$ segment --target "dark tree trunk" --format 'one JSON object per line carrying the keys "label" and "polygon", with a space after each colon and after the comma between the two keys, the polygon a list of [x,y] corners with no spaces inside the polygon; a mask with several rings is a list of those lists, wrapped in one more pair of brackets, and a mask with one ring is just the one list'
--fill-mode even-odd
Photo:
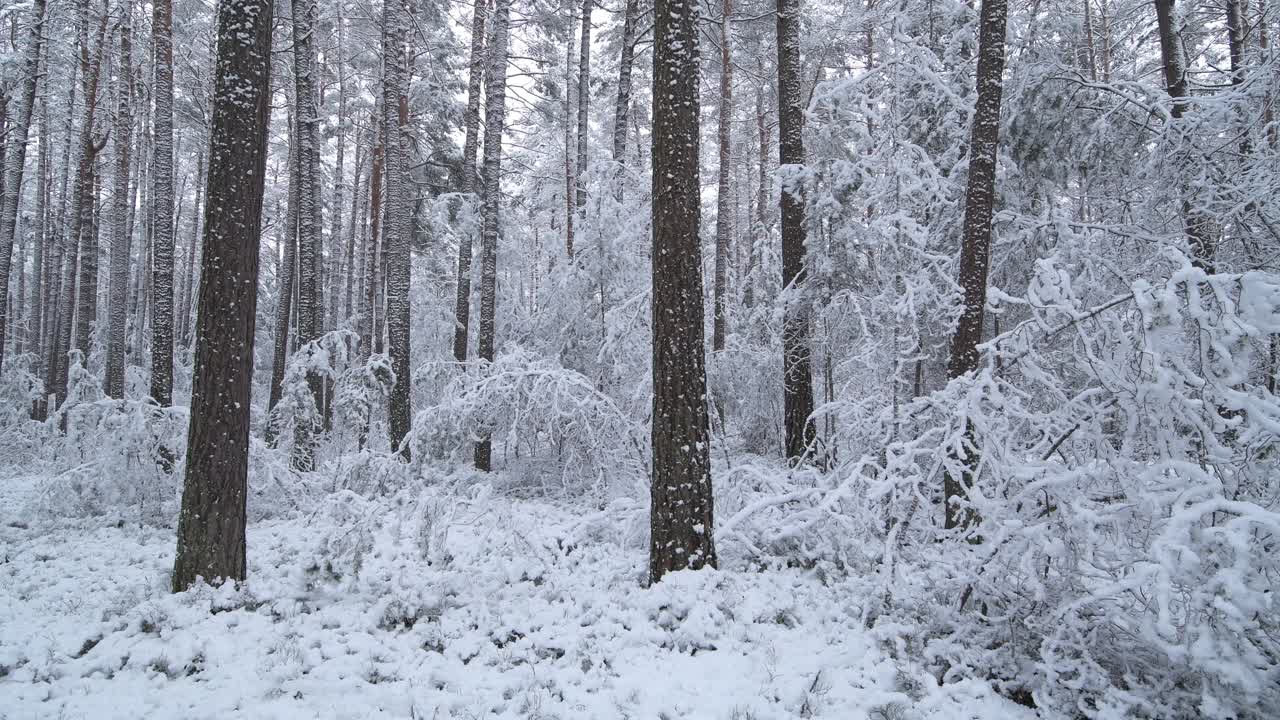
{"label": "dark tree trunk", "polygon": [[[978,346],[981,342],[987,289],[1003,79],[1007,7],[1006,0],[984,0],[981,8],[977,76],[977,95],[968,154],[969,164],[958,281],[964,292],[962,313],[952,339],[948,371],[949,377],[954,379],[976,370],[979,359]],[[963,499],[972,485],[979,458],[970,424],[965,430],[965,442],[970,445],[963,458],[951,457],[952,462],[962,465],[959,474],[947,472],[944,478],[945,526],[949,529],[968,527],[977,521],[976,514],[963,506]]]}
{"label": "dark tree trunk", "polygon": [[[1179,30],[1176,26],[1177,18],[1175,0],[1155,0],[1164,77],[1166,90],[1172,101],[1171,116],[1176,126],[1189,108],[1184,53]],[[1207,273],[1214,272],[1214,259],[1216,248],[1208,220],[1193,204],[1191,196],[1192,191],[1184,185],[1182,192],[1181,211],[1185,233],[1189,240],[1192,262]],[[1181,127],[1174,127],[1177,133]]]}
{"label": "dark tree trunk", "polygon": [[[86,296],[89,289],[83,267],[87,262],[95,268],[92,284],[96,293],[96,257],[90,257],[86,246],[93,242],[92,233],[94,170],[95,157],[103,145],[94,141],[93,132],[100,62],[107,25],[107,13],[101,14],[95,40],[90,39],[90,10],[87,2],[80,7],[80,67],[84,104],[76,151],[78,161],[68,217],[68,230],[64,239],[68,254],[63,274],[60,304],[59,334],[54,352],[57,367],[55,379],[50,388],[59,406],[66,397],[70,369],[68,353],[72,348],[72,337],[84,340],[75,346],[85,351],[88,338],[88,310],[92,307]],[[84,326],[82,335],[76,324],[77,273],[81,276],[79,320]]]}
{"label": "dark tree trunk", "polygon": [[732,193],[731,186],[732,164],[731,119],[733,105],[732,90],[730,15],[732,11],[732,0],[722,0],[720,29],[721,57],[720,97],[718,127],[719,158],[716,233],[716,250],[714,271],[713,308],[713,351],[724,351],[727,329],[727,274],[732,232]]}
{"label": "dark tree trunk", "polygon": [[132,141],[131,52],[131,24],[127,18],[120,28],[119,73],[116,90],[117,96],[116,114],[113,131],[115,138],[115,171],[111,217],[112,230],[109,293],[109,327],[105,390],[109,397],[123,399],[125,391],[125,351],[130,248],[129,217],[130,145]]}
{"label": "dark tree trunk", "polygon": [[[323,260],[321,229],[318,125],[319,121],[314,72],[316,52],[314,38],[318,9],[317,0],[292,0],[292,29],[296,109],[295,122],[298,191],[297,195],[298,321],[298,349],[319,338],[323,331],[323,286],[321,277]],[[313,435],[321,429],[300,423],[297,428],[293,462],[298,469],[307,470],[313,469],[312,447]],[[317,411],[323,412],[323,382],[319,376],[313,373],[308,375],[308,382]]]}
{"label": "dark tree trunk", "polygon": [[[508,26],[511,0],[496,0],[486,80],[486,101],[483,174],[484,188],[481,218],[481,274],[480,311],[477,344],[477,357],[491,363],[495,357],[496,269],[497,246],[500,232],[500,207],[502,135],[504,126],[508,47]],[[474,462],[477,469],[488,472],[491,468],[491,440],[487,437],[476,444],[474,451]]]}
{"label": "dark tree trunk", "polygon": [[[363,308],[361,315],[361,340],[362,352],[366,357],[371,353],[381,353],[381,318],[377,303],[381,261],[380,240],[383,167],[383,150],[380,130],[376,130],[371,163],[370,198],[370,231],[367,245],[364,250],[365,260],[365,270]],[[374,120],[375,126],[380,126],[382,122],[380,117]]]}
{"label": "dark tree trunk", "polygon": [[383,76],[383,108],[384,166],[386,189],[383,223],[385,254],[386,309],[388,349],[395,380],[389,399],[389,438],[391,449],[409,458],[409,447],[405,440],[411,425],[410,299],[410,205],[411,201],[407,165],[408,88],[409,76],[405,34],[409,21],[407,9],[400,0],[387,0],[384,7],[383,30],[384,71]]}
{"label": "dark tree trunk", "polygon": [[270,0],[223,0],[218,9],[218,40],[200,292],[189,438],[172,589],[182,592],[198,580],[243,580],[246,572],[245,523],[250,409],[259,248],[269,114],[272,7]]}
{"label": "dark tree trunk", "polygon": [[625,0],[624,21],[621,43],[621,51],[617,89],[613,142],[613,160],[624,165],[628,132],[628,122],[631,100],[631,78],[636,40],[639,5],[638,0]]}
{"label": "dark tree trunk", "polygon": [[579,213],[585,215],[587,195],[585,175],[588,163],[588,122],[590,91],[590,60],[592,0],[583,0],[579,54],[576,174],[576,206]]}
{"label": "dark tree trunk", "polygon": [[[814,427],[810,419],[813,409],[812,381],[809,340],[809,315],[806,305],[806,211],[802,185],[789,181],[782,189],[780,204],[782,240],[782,283],[788,296],[783,325],[784,403],[785,449],[787,458],[798,461],[808,452],[814,440]],[[799,0],[777,0],[778,93],[779,113],[779,161],[781,166],[794,168],[805,163],[803,141],[804,108],[802,104],[799,34]]]}
{"label": "dark tree trunk", "polygon": [[[35,0],[29,15],[30,35],[23,55],[22,68],[22,85],[13,116],[14,121],[8,131],[3,169],[3,192],[0,196],[0,288],[0,367],[2,369],[8,320],[8,301],[11,267],[11,256],[15,235],[30,123],[34,108],[45,22],[45,0]],[[25,269],[19,264],[19,274]]]}
{"label": "dark tree trunk", "polygon": [[571,120],[573,77],[573,59],[575,19],[571,3],[569,9],[569,27],[566,36],[565,78],[563,107],[564,113],[565,179],[565,243],[567,258],[571,264],[574,259],[575,188],[576,182],[576,175],[574,167],[573,133],[573,124]]}
{"label": "dark tree trunk", "polygon": [[[297,261],[297,196],[298,192],[296,143],[291,140],[287,161],[290,180],[287,196],[286,220],[281,239],[283,254],[278,273],[277,308],[273,347],[273,362],[269,397],[268,412],[273,411],[282,397],[283,381],[287,362]],[[265,436],[268,444],[274,445],[277,431],[269,421]],[[290,119],[291,129],[295,126]]]}
{"label": "dark tree trunk", "polygon": [[154,103],[152,190],[153,233],[152,240],[152,340],[151,397],[162,407],[172,405],[174,312],[173,276],[174,272],[173,181],[173,74],[172,51],[172,0],[154,0],[152,29],[154,60]]}
{"label": "dark tree trunk", "polygon": [[[463,151],[464,192],[478,196],[482,191],[482,181],[476,165],[478,150],[480,114],[480,100],[485,63],[484,41],[486,20],[486,0],[474,0],[468,86],[468,98],[465,117],[465,131]],[[471,232],[462,232],[459,238],[456,285],[455,320],[453,343],[453,358],[463,364],[467,358],[470,318],[471,270],[473,250]]]}
{"label": "dark tree trunk", "polygon": [[700,243],[699,114],[699,57],[697,24],[698,8],[692,0],[657,0],[655,7],[652,160],[652,314],[653,330],[652,381],[653,385],[650,580],[655,583],[670,571],[716,565],[705,370],[703,292]]}

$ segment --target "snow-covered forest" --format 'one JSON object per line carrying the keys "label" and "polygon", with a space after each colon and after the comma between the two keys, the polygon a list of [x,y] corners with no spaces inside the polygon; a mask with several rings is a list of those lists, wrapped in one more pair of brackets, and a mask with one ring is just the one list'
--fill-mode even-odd
{"label": "snow-covered forest", "polygon": [[1280,6],[1274,0],[92,0],[4,0],[0,12],[0,687],[0,718],[836,718],[857,720],[1278,718],[1280,713]]}

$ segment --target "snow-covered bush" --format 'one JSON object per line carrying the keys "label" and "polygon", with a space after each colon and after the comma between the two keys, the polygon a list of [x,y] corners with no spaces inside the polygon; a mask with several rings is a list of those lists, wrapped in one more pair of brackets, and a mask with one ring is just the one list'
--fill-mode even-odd
{"label": "snow-covered bush", "polygon": [[623,414],[611,398],[597,390],[585,376],[519,348],[503,353],[493,364],[479,363],[459,374],[444,392],[440,403],[419,412],[413,424],[412,439],[413,456],[419,460],[446,455],[457,458],[469,457],[473,442],[487,435],[492,438],[497,455],[509,467],[519,466],[526,481],[538,492],[605,493],[629,492],[646,476],[645,441],[640,427]]}
{"label": "snow-covered bush", "polygon": [[[1161,282],[1136,281],[1112,302],[1083,307],[1082,278],[1052,258],[1041,262],[1027,298],[1032,318],[988,343],[987,363],[977,372],[895,410],[851,399],[823,409],[837,418],[845,460],[829,474],[784,472],[746,465],[731,470],[716,530],[722,546],[761,559],[803,560],[850,571],[844,578],[866,598],[866,621],[903,655],[925,657],[943,682],[977,677],[1059,713],[1070,707],[1089,717],[1264,717],[1280,708],[1280,618],[1275,591],[1280,584],[1280,502],[1271,483],[1280,433],[1280,403],[1259,380],[1260,350],[1280,327],[1280,278],[1262,274],[1208,275],[1174,252]],[[942,523],[942,476],[961,473],[974,461],[978,471],[966,503],[977,520],[970,528],[946,529]]]}

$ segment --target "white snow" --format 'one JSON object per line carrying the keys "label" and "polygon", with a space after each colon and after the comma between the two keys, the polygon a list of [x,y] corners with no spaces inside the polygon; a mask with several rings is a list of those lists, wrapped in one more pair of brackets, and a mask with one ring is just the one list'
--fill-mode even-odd
{"label": "white snow", "polygon": [[985,683],[961,682],[941,687],[909,659],[892,660],[863,627],[841,584],[801,569],[678,572],[652,588],[642,588],[646,557],[639,543],[582,531],[589,509],[476,493],[477,501],[417,522],[433,546],[402,542],[411,525],[388,521],[365,549],[358,575],[332,576],[321,557],[332,552],[336,528],[319,514],[253,524],[249,530],[249,581],[243,589],[202,587],[176,596],[167,591],[176,535],[171,528],[105,525],[98,519],[50,522],[32,519],[30,507],[39,479],[27,477],[0,482],[0,717],[29,718],[409,718],[939,718],[1030,718],[1034,714],[994,695]]}

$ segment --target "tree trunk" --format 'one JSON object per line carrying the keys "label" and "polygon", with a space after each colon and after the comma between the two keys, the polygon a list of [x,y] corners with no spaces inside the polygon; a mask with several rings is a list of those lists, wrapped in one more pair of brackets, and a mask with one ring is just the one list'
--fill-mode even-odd
{"label": "tree trunk", "polygon": [[363,227],[364,219],[360,214],[362,190],[361,186],[364,161],[363,147],[357,135],[356,142],[356,152],[354,174],[353,172],[350,214],[351,220],[348,224],[344,266],[345,273],[344,286],[344,298],[341,307],[342,316],[349,324],[357,313],[353,300],[358,278],[356,271],[356,247],[357,233]]}
{"label": "tree trunk", "polygon": [[[2,369],[8,320],[7,316],[12,248],[14,241],[30,123],[34,106],[45,23],[45,0],[35,0],[30,11],[30,35],[23,55],[22,86],[13,115],[13,122],[7,133],[3,185],[0,210],[0,369]],[[20,265],[19,272],[24,272]]]}
{"label": "tree trunk", "polygon": [[116,163],[113,193],[113,207],[111,215],[112,238],[109,292],[109,330],[105,390],[109,397],[123,399],[125,392],[125,341],[129,275],[130,240],[129,223],[130,146],[132,141],[131,52],[131,24],[127,16],[120,29],[119,75],[116,88],[117,104],[114,126]]}
{"label": "tree trunk", "polygon": [[[949,378],[954,379],[976,370],[979,359],[978,346],[981,342],[987,289],[1003,79],[1007,0],[984,0],[981,8],[977,76],[977,95],[968,153],[969,164],[958,281],[964,292],[962,313],[952,339],[948,370]],[[949,529],[969,527],[977,521],[976,513],[962,506],[967,489],[972,486],[979,458],[970,423],[965,430],[966,449],[963,459],[953,456],[952,460],[962,464],[959,476],[947,471],[944,479],[945,527]]]}
{"label": "tree trunk", "polygon": [[[287,196],[286,219],[281,238],[284,253],[278,270],[277,309],[273,347],[273,361],[269,395],[268,413],[274,410],[282,397],[283,383],[288,356],[290,322],[293,311],[293,300],[297,262],[298,188],[298,169],[295,136],[291,133],[287,162],[290,179]],[[274,446],[276,439],[275,429],[269,420],[265,435],[268,444]],[[291,117],[289,124],[291,129],[295,128]]]}
{"label": "tree trunk", "polygon": [[38,157],[36,222],[35,226],[31,296],[28,302],[31,309],[27,327],[29,351],[34,353],[33,373],[38,375],[43,368],[44,348],[44,331],[47,278],[47,267],[45,260],[50,250],[47,235],[47,221],[50,180],[50,155],[49,151],[50,133],[47,103],[42,101]]}
{"label": "tree trunk", "polygon": [[[345,258],[343,251],[343,203],[345,187],[345,163],[347,104],[347,87],[345,67],[340,51],[336,57],[338,80],[338,107],[337,126],[335,131],[336,157],[331,207],[330,256],[327,270],[329,276],[327,305],[329,321],[326,329],[336,329],[341,322],[342,305],[339,301],[342,276],[340,265]],[[338,34],[338,48],[345,49],[342,10],[343,2],[338,2],[337,30]]]}
{"label": "tree trunk", "polygon": [[381,341],[380,316],[377,303],[381,261],[380,242],[383,165],[383,151],[380,128],[382,121],[380,117],[372,123],[376,126],[371,165],[370,196],[370,232],[365,253],[365,288],[361,318],[361,344],[365,358],[371,353],[381,353]]}
{"label": "tree trunk", "polygon": [[652,370],[653,398],[652,423],[653,475],[651,485],[650,581],[657,582],[669,571],[717,565],[713,527],[713,504],[709,454],[710,440],[706,396],[703,293],[700,240],[699,93],[698,6],[691,0],[657,0],[655,8],[652,157],[652,321],[653,325]]}
{"label": "tree trunk", "polygon": [[719,157],[715,264],[714,272],[713,327],[713,351],[724,351],[726,338],[727,272],[732,232],[732,197],[731,182],[732,166],[731,117],[733,110],[732,89],[730,16],[732,11],[732,0],[722,0],[720,29],[721,57],[720,97],[718,127]]}
{"label": "tree trunk", "polygon": [[[314,35],[318,13],[317,0],[292,0],[292,29],[296,111],[295,126],[298,191],[297,195],[298,319],[298,341],[295,352],[307,344],[318,339],[323,332],[324,316],[322,273],[323,256],[322,252],[318,130],[319,120],[314,71],[316,54]],[[296,468],[306,471],[314,468],[312,438],[320,427],[306,427],[302,422],[295,428],[296,438],[292,462]],[[310,372],[307,379],[317,411],[323,412],[323,382],[319,375]]]}
{"label": "tree trunk", "polygon": [[[1155,0],[1164,77],[1167,92],[1173,102],[1170,113],[1176,127],[1189,108],[1183,47],[1177,24],[1175,0]],[[1213,270],[1216,249],[1207,218],[1193,206],[1190,189],[1183,186],[1181,208],[1184,230],[1189,240],[1193,264],[1210,274]]]}
{"label": "tree trunk", "polygon": [[[809,418],[813,411],[812,381],[809,341],[809,315],[806,305],[806,211],[802,185],[795,181],[784,184],[780,202],[782,238],[782,281],[787,299],[783,330],[784,404],[785,449],[788,458],[797,461],[807,453],[814,440],[814,427]],[[779,131],[779,161],[781,166],[796,169],[805,162],[803,142],[804,109],[802,103],[799,37],[799,0],[777,0],[777,19]]]}
{"label": "tree trunk", "polygon": [[[482,360],[491,363],[495,357],[496,267],[497,248],[500,232],[500,208],[502,135],[504,127],[508,48],[508,26],[511,0],[495,0],[495,6],[486,80],[486,100],[484,146],[484,190],[481,214],[481,273],[480,312],[476,355]],[[491,468],[491,440],[487,437],[476,443],[473,461],[477,469],[488,472]]]}
{"label": "tree trunk", "polygon": [[574,35],[575,19],[572,5],[569,6],[569,27],[566,36],[565,78],[563,107],[564,113],[565,179],[565,243],[567,258],[571,264],[574,259],[575,187],[576,183],[573,152],[573,125],[571,121]]}
{"label": "tree trunk", "polygon": [[249,429],[258,266],[269,114],[272,7],[270,0],[223,0],[218,9],[218,40],[204,238],[189,439],[172,585],[175,592],[185,590],[202,577],[209,583],[246,578],[245,524]]}
{"label": "tree trunk", "polygon": [[636,40],[639,5],[638,0],[625,0],[624,21],[621,43],[621,52],[618,75],[613,144],[613,160],[621,164],[625,164],[625,155],[628,132],[627,126],[631,100],[631,78]]}
{"label": "tree trunk", "polygon": [[585,210],[587,195],[585,174],[587,170],[588,134],[588,121],[590,90],[590,61],[592,0],[583,0],[581,32],[579,55],[577,134],[576,187],[576,202],[577,212],[583,215],[585,221]]}
{"label": "tree trunk", "polygon": [[[480,115],[479,111],[485,60],[484,42],[486,19],[486,0],[475,0],[473,13],[468,85],[468,97],[465,118],[465,132],[463,150],[464,191],[477,197],[482,191],[482,182],[476,165],[478,150]],[[455,320],[453,344],[453,358],[459,363],[466,362],[470,319],[471,269],[473,252],[471,232],[462,232],[459,238],[456,285]]]}
{"label": "tree trunk", "polygon": [[172,405],[174,313],[173,273],[174,269],[173,184],[173,73],[172,50],[172,0],[153,0],[153,8],[154,98],[152,192],[153,231],[152,240],[152,342],[151,397],[162,407]]}
{"label": "tree trunk", "polygon": [[389,398],[389,446],[408,460],[410,447],[404,441],[409,432],[411,419],[410,304],[410,192],[407,168],[408,85],[409,79],[405,32],[409,23],[408,10],[400,0],[388,0],[384,7],[383,30],[383,126],[386,197],[383,220],[388,348],[395,379]]}
{"label": "tree trunk", "polygon": [[[76,177],[68,216],[69,230],[65,238],[66,246],[71,254],[64,269],[61,304],[60,335],[55,352],[58,368],[56,378],[51,388],[59,405],[65,399],[69,374],[69,353],[73,337],[77,340],[76,348],[87,352],[89,322],[93,305],[89,296],[96,294],[96,241],[92,232],[94,169],[95,157],[104,145],[94,142],[93,133],[100,63],[107,25],[107,12],[102,12],[94,41],[89,38],[90,10],[87,1],[80,8],[80,55],[79,62],[84,100],[76,154],[78,158]],[[79,289],[80,303],[78,320],[76,317],[76,274],[80,277]],[[92,273],[85,273],[85,264],[94,268]]]}

